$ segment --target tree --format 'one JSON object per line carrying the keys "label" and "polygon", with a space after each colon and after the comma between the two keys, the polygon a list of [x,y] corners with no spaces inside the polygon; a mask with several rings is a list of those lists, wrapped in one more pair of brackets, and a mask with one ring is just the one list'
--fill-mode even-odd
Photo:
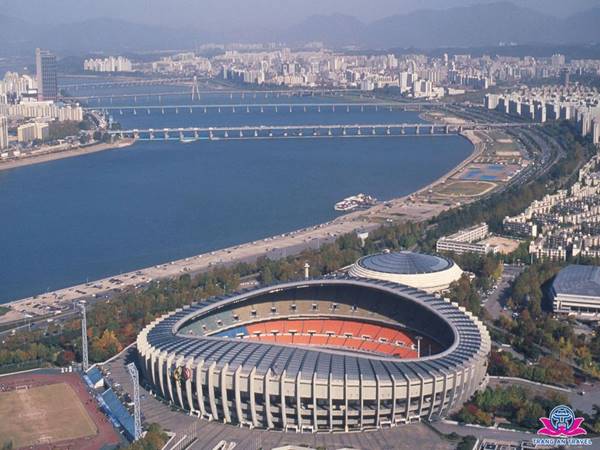
{"label": "tree", "polygon": [[475,436],[469,435],[468,436],[462,437],[461,441],[458,444],[456,448],[458,450],[472,450],[477,442],[477,438]]}
{"label": "tree", "polygon": [[467,275],[463,274],[461,278],[450,285],[450,289],[449,296],[452,301],[456,301],[459,305],[463,306],[478,316],[481,310],[481,300],[474,286]]}
{"label": "tree", "polygon": [[90,346],[90,356],[93,361],[103,361],[120,352],[123,347],[116,336],[115,332],[107,329],[105,329],[100,338],[93,339],[93,340]]}
{"label": "tree", "polygon": [[260,274],[260,280],[263,285],[268,285],[272,283],[273,281],[273,275],[269,266],[265,266],[262,270]]}
{"label": "tree", "polygon": [[151,424],[148,429],[144,437],[133,443],[127,448],[130,450],[161,450],[166,443],[168,438],[167,434],[163,432],[159,425],[155,424]]}
{"label": "tree", "polygon": [[63,139],[74,136],[78,136],[80,131],[80,123],[73,121],[55,121],[49,123],[49,140],[56,140]]}
{"label": "tree", "polygon": [[67,366],[74,362],[76,357],[74,352],[66,350],[61,352],[60,352],[57,358],[57,364],[60,366]]}

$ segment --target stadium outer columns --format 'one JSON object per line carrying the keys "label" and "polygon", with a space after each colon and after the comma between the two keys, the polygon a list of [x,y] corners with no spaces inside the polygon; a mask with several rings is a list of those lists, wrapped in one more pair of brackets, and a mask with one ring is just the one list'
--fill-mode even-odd
{"label": "stadium outer columns", "polygon": [[[308,431],[346,431],[371,429],[445,416],[453,408],[460,405],[485,384],[490,338],[482,323],[461,307],[417,290],[391,283],[353,279],[325,279],[283,284],[229,297],[209,300],[177,310],[154,321],[139,334],[137,346],[144,377],[162,397],[183,409],[204,418],[256,428]],[[429,337],[436,329],[446,337],[445,350],[438,354],[418,359],[403,360],[383,356],[323,348],[311,348],[215,337],[216,326],[215,317],[225,317],[224,313],[243,314],[264,303],[278,305],[293,300],[299,307],[294,315],[311,316],[307,302],[324,307],[328,304],[342,305],[335,317],[346,317],[345,306],[368,321],[389,321],[394,319],[367,309],[367,304],[356,307],[351,300],[333,296],[328,300],[328,293],[338,289],[350,292],[355,288],[359,299],[363,289],[381,296],[381,303],[391,302],[388,309],[416,320],[403,325]],[[181,329],[200,318],[203,327],[212,323],[215,327],[203,336],[182,335]],[[259,321],[271,318],[247,315],[239,319]]]}

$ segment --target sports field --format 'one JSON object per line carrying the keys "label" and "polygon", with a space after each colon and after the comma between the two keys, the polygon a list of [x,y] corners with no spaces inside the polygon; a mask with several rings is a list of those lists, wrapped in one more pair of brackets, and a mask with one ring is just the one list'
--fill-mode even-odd
{"label": "sports field", "polygon": [[500,181],[504,182],[509,180],[511,178],[520,170],[520,166],[515,164],[472,163],[468,165],[459,172],[455,177],[455,178],[463,180],[484,181]]}
{"label": "sports field", "polygon": [[435,193],[447,196],[470,197],[474,197],[482,195],[488,192],[496,187],[496,184],[484,181],[473,181],[451,180],[446,183],[435,187],[434,190]]}
{"label": "sports field", "polygon": [[12,440],[14,448],[52,443],[83,438],[97,434],[97,427],[72,387],[66,383],[58,383],[28,388],[22,388],[0,393],[0,435],[5,443]]}

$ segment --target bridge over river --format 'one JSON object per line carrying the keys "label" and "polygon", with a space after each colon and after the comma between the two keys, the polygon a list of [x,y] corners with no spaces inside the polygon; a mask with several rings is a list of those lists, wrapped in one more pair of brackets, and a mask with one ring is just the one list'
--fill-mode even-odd
{"label": "bridge over river", "polygon": [[410,111],[420,111],[422,107],[431,105],[431,103],[422,102],[400,103],[383,102],[377,103],[367,103],[349,102],[347,103],[277,103],[201,104],[130,106],[115,106],[89,107],[85,109],[112,113],[122,115],[129,113],[134,115],[143,114],[190,113],[201,112],[206,113],[221,112],[238,113],[291,112],[345,112]]}
{"label": "bridge over river", "polygon": [[520,122],[492,123],[469,122],[456,125],[440,123],[354,124],[324,125],[285,125],[251,126],[197,127],[176,128],[112,130],[108,132],[112,137],[131,138],[138,140],[157,140],[189,142],[200,140],[242,139],[292,138],[343,137],[377,137],[433,135],[442,135],[459,134],[467,130],[482,130],[533,127],[541,124]]}

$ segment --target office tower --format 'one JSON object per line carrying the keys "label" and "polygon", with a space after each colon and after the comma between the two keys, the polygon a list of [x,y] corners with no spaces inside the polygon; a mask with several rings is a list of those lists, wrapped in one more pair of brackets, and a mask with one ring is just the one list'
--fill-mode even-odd
{"label": "office tower", "polygon": [[38,98],[41,100],[55,100],[58,95],[56,56],[50,52],[36,48],[36,71],[38,87]]}
{"label": "office tower", "polygon": [[0,150],[6,149],[8,146],[8,121],[6,117],[0,116]]}

